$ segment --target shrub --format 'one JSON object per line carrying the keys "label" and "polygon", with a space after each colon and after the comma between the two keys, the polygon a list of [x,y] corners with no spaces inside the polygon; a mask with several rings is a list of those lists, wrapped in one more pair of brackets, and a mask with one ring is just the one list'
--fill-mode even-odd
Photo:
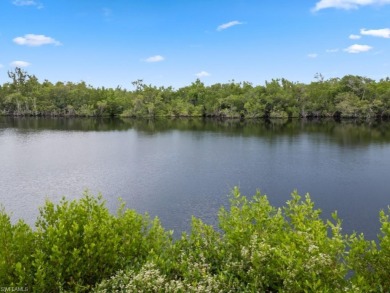
{"label": "shrub", "polygon": [[[237,188],[233,191],[230,210],[221,209],[219,217],[221,231],[217,231],[211,226],[204,224],[201,220],[193,218],[190,235],[185,234],[170,247],[170,252],[147,268],[143,268],[139,271],[122,271],[111,279],[105,281],[97,287],[97,292],[117,292],[171,292],[311,292],[340,292],[347,288],[346,276],[347,268],[344,262],[346,240],[341,234],[341,221],[334,215],[335,223],[322,221],[319,217],[320,211],[314,209],[314,205],[307,194],[304,201],[295,191],[284,209],[277,209],[271,206],[266,197],[258,193],[250,200],[240,194]],[[153,275],[150,282],[145,278]],[[190,291],[195,288],[201,291]]]}
{"label": "shrub", "polygon": [[33,248],[33,233],[30,227],[26,223],[21,220],[14,224],[12,224],[9,216],[5,213],[4,208],[0,208],[0,285],[19,286],[24,286],[31,282],[31,277],[28,273],[31,268]]}
{"label": "shrub", "polygon": [[251,200],[241,194],[236,187],[232,192],[230,209],[221,208],[219,215],[219,230],[193,217],[191,231],[175,241],[171,237],[171,233],[164,230],[157,219],[152,220],[146,215],[141,215],[132,210],[126,209],[123,202],[116,215],[110,214],[100,194],[96,197],[87,192],[78,200],[70,201],[63,199],[57,204],[47,201],[41,210],[34,230],[22,221],[13,224],[4,209],[0,209],[0,286],[14,286],[27,288],[33,292],[249,292],[390,292],[390,230],[389,215],[380,211],[381,232],[378,243],[365,240],[363,235],[341,235],[341,222],[334,212],[332,221],[323,221],[320,217],[321,211],[315,208],[308,194],[302,199],[295,191],[284,208],[276,208],[271,206],[266,196],[258,192]]}
{"label": "shrub", "polygon": [[64,198],[58,205],[48,201],[40,211],[40,215],[36,223],[36,229],[33,233],[26,225],[20,222],[13,227],[3,212],[1,216],[1,233],[7,237],[2,237],[2,250],[0,262],[1,272],[0,279],[4,285],[19,284],[24,281],[26,286],[36,292],[56,292],[67,290],[74,292],[89,291],[95,284],[112,275],[121,268],[130,268],[141,267],[150,255],[160,254],[165,245],[170,244],[170,235],[162,229],[158,219],[151,221],[147,215],[141,215],[132,210],[125,209],[123,204],[115,216],[110,214],[101,196],[95,197],[86,192],[80,200],[69,201]]}
{"label": "shrub", "polygon": [[367,241],[362,234],[358,236],[354,233],[350,238],[350,250],[348,256],[348,264],[353,273],[351,280],[353,286],[363,292],[390,292],[390,228],[389,215],[382,211],[380,212],[381,232],[379,236],[379,249],[376,241]]}
{"label": "shrub", "polygon": [[[316,210],[308,194],[303,201],[297,192],[292,193],[292,198],[283,209],[276,209],[269,204],[267,197],[258,193],[250,200],[240,194],[237,188],[233,190],[230,211],[222,209],[220,213],[220,225],[224,233],[225,251],[229,251],[230,262],[224,268],[230,278],[237,279],[241,285],[247,291],[275,291],[292,292],[341,291],[345,285],[346,266],[343,262],[345,251],[345,241],[341,233],[341,223],[334,214],[335,223],[320,220],[320,210]],[[327,236],[330,231],[332,236]]]}

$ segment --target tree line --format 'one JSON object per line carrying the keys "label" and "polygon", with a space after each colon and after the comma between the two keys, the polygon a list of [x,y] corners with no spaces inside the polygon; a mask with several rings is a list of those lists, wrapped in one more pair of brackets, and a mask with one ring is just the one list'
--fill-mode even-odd
{"label": "tree line", "polygon": [[133,81],[134,90],[124,89],[120,87],[114,88],[99,87],[95,88],[82,81],[77,83],[69,82],[61,82],[53,83],[47,80],[40,82],[36,76],[29,74],[20,67],[8,72],[10,81],[0,85],[0,114],[12,116],[50,116],[111,117],[117,116],[126,117],[207,117],[230,118],[298,118],[323,117],[346,118],[381,118],[390,117],[390,77],[378,81],[365,77],[354,75],[347,75],[341,78],[324,79],[321,74],[317,74],[314,81],[308,84],[289,81],[283,78],[266,81],[264,85],[255,86],[248,82],[239,82],[219,83],[207,86],[198,79],[190,85],[177,89],[170,87],[158,87],[146,84],[141,80]]}
{"label": "tree line", "polygon": [[64,199],[56,204],[48,200],[42,209],[33,229],[21,220],[14,223],[4,209],[0,209],[0,288],[5,292],[17,291],[32,292],[339,292],[390,292],[390,233],[389,210],[380,212],[381,231],[377,242],[365,240],[362,234],[343,235],[341,221],[335,212],[332,220],[323,221],[320,217],[321,210],[316,209],[308,194],[302,198],[295,191],[284,207],[277,208],[270,205],[267,197],[258,192],[251,198],[244,197],[236,187],[230,196],[230,207],[219,209],[219,230],[204,223],[199,219],[193,217],[191,231],[174,240],[171,232],[164,229],[157,218],[153,220],[127,208],[122,204],[115,215],[109,212],[101,196],[94,196],[87,192],[81,199],[71,201]]}

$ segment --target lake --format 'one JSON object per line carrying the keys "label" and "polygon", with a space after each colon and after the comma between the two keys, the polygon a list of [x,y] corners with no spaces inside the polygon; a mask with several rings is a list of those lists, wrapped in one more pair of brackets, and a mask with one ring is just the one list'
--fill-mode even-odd
{"label": "lake", "polygon": [[165,229],[173,229],[176,236],[189,229],[192,214],[215,226],[219,207],[228,205],[228,195],[233,186],[239,186],[243,194],[251,196],[258,190],[266,194],[273,205],[282,206],[290,198],[290,194],[295,188],[302,195],[308,192],[326,220],[336,209],[343,222],[343,231],[347,233],[354,231],[363,232],[368,239],[375,239],[379,231],[378,213],[390,204],[390,122],[316,121],[283,120],[269,121],[241,121],[233,120],[221,121],[196,119],[176,120],[64,119],[26,118],[14,118],[0,117],[0,202],[15,220],[23,217],[32,226],[46,197],[58,203],[62,196],[72,199],[81,197],[85,188],[94,193],[102,192],[109,208],[114,212],[118,206],[118,198],[122,198],[129,208],[133,208],[142,213],[147,212],[152,216],[159,216]]}

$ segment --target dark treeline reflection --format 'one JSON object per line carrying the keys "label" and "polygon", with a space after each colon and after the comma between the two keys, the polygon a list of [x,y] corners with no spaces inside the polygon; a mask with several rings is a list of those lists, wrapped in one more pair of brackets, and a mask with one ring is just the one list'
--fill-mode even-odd
{"label": "dark treeline reflection", "polygon": [[53,118],[31,117],[0,117],[0,128],[15,128],[19,130],[40,131],[52,130],[59,131],[63,130],[68,131],[112,131],[117,130],[117,131],[130,129],[132,126],[120,119],[104,118]]}
{"label": "dark treeline reflection", "polygon": [[336,143],[341,145],[358,146],[363,146],[375,143],[386,143],[390,142],[390,121],[382,121],[378,120],[366,121],[360,121],[348,120],[336,121],[333,119],[312,120],[300,119],[249,120],[229,119],[224,120],[195,118],[166,119],[92,118],[48,118],[26,117],[0,117],[0,129],[11,128],[15,128],[19,131],[27,130],[30,131],[82,131],[86,132],[91,131],[125,131],[133,129],[138,131],[146,135],[152,135],[163,132],[174,131],[180,131],[220,133],[226,135],[249,137],[260,137],[271,140],[277,139],[280,137],[293,137],[305,134],[310,134],[312,139],[316,139],[316,134],[317,138],[322,140],[328,138],[330,142]]}

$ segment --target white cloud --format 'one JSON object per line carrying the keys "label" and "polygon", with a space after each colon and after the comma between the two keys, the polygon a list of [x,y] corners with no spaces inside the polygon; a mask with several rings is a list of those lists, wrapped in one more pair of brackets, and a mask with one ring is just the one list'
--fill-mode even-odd
{"label": "white cloud", "polygon": [[104,19],[108,21],[112,19],[111,18],[113,14],[112,10],[108,8],[103,8],[102,11]]}
{"label": "white cloud", "polygon": [[31,65],[29,62],[23,61],[14,61],[10,63],[11,66],[16,67],[27,67]]}
{"label": "white cloud", "polygon": [[355,44],[343,50],[349,53],[360,53],[369,51],[374,48],[372,47],[367,45],[363,45]]}
{"label": "white cloud", "polygon": [[35,6],[36,4],[36,2],[31,0],[17,0],[13,1],[13,4],[17,6]]}
{"label": "white cloud", "polygon": [[353,9],[357,9],[361,6],[376,5],[383,5],[390,4],[390,0],[320,0],[320,1],[316,3],[315,7],[312,9],[314,12],[322,9],[331,8],[335,8],[348,10]]}
{"label": "white cloud", "polygon": [[362,37],[359,35],[351,34],[349,37],[349,39],[356,40],[356,39],[360,39]]}
{"label": "white cloud", "polygon": [[234,26],[238,25],[243,24],[242,22],[238,21],[233,21],[226,23],[218,26],[217,29],[217,31],[221,31],[231,27]]}
{"label": "white cloud", "polygon": [[363,35],[367,35],[376,37],[389,38],[390,38],[390,28],[383,28],[385,29],[381,29],[371,30],[361,29],[360,32]]}
{"label": "white cloud", "polygon": [[195,74],[198,78],[210,76],[210,73],[209,73],[205,71],[202,71],[200,72],[196,74]]}
{"label": "white cloud", "polygon": [[152,56],[145,59],[144,61],[149,63],[160,62],[166,59],[163,56],[159,55],[154,55],[156,56]]}
{"label": "white cloud", "polygon": [[307,55],[309,58],[314,59],[318,57],[318,54],[316,53],[311,53]]}
{"label": "white cloud", "polygon": [[34,46],[39,46],[43,45],[52,44],[57,46],[61,45],[61,43],[50,37],[43,35],[27,34],[23,37],[17,37],[13,39],[14,42],[19,45]]}
{"label": "white cloud", "polygon": [[335,53],[339,51],[339,49],[337,48],[333,49],[327,49],[326,52],[329,53]]}
{"label": "white cloud", "polygon": [[17,6],[35,6],[39,9],[43,8],[43,4],[32,0],[14,0],[12,3]]}

